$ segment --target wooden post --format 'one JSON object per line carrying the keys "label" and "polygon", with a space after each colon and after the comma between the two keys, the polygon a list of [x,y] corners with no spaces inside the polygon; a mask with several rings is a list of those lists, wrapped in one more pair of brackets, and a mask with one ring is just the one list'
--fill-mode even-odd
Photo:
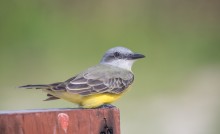
{"label": "wooden post", "polygon": [[0,112],[0,134],[120,134],[120,116],[118,108],[114,107],[115,108],[109,108],[87,109],[59,109],[37,110],[32,110],[10,111],[4,111]]}

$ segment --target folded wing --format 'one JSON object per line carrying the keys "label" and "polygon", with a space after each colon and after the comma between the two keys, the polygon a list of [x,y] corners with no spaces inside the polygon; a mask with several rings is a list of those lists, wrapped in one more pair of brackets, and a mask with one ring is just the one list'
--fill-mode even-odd
{"label": "folded wing", "polygon": [[119,94],[121,93],[133,82],[134,78],[133,74],[129,71],[117,68],[113,68],[98,69],[96,68],[92,70],[91,69],[74,77],[59,85],[54,87],[53,90],[61,90],[65,89],[68,92],[83,95],[87,96],[88,95],[104,93],[108,93]]}

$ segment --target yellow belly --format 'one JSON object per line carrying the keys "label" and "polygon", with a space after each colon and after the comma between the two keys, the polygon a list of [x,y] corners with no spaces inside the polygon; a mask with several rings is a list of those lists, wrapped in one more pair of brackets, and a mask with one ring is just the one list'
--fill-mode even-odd
{"label": "yellow belly", "polygon": [[61,98],[68,101],[75,103],[84,108],[95,108],[100,106],[104,104],[109,104],[115,101],[120,98],[120,96],[124,93],[118,94],[103,93],[101,94],[95,94],[87,96],[83,96],[78,94],[74,94],[67,92],[53,92],[49,91],[51,92],[45,91],[48,92],[50,94],[59,98]]}
{"label": "yellow belly", "polygon": [[94,108],[100,106],[104,104],[109,104],[115,101],[120,98],[121,94],[111,94],[105,93],[107,94],[98,94],[87,96],[82,98],[82,101],[80,105],[85,108]]}

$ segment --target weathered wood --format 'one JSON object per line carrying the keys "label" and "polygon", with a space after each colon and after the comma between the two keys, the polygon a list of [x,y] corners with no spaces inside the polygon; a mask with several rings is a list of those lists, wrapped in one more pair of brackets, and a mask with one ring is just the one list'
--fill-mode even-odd
{"label": "weathered wood", "polygon": [[10,111],[4,111],[0,112],[0,134],[114,134],[120,134],[120,118],[119,109],[115,108],[100,108],[98,109],[60,109],[38,110],[32,110]]}

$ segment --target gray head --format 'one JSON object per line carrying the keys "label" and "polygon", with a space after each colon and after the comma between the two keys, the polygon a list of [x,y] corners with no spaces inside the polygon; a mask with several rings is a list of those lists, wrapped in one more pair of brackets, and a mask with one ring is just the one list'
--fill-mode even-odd
{"label": "gray head", "polygon": [[100,63],[101,64],[108,64],[110,65],[119,67],[124,69],[131,70],[131,68],[134,62],[135,61],[140,58],[144,58],[145,56],[141,54],[135,53],[128,49],[129,48],[121,47],[115,47],[110,49],[104,54],[104,55]]}

